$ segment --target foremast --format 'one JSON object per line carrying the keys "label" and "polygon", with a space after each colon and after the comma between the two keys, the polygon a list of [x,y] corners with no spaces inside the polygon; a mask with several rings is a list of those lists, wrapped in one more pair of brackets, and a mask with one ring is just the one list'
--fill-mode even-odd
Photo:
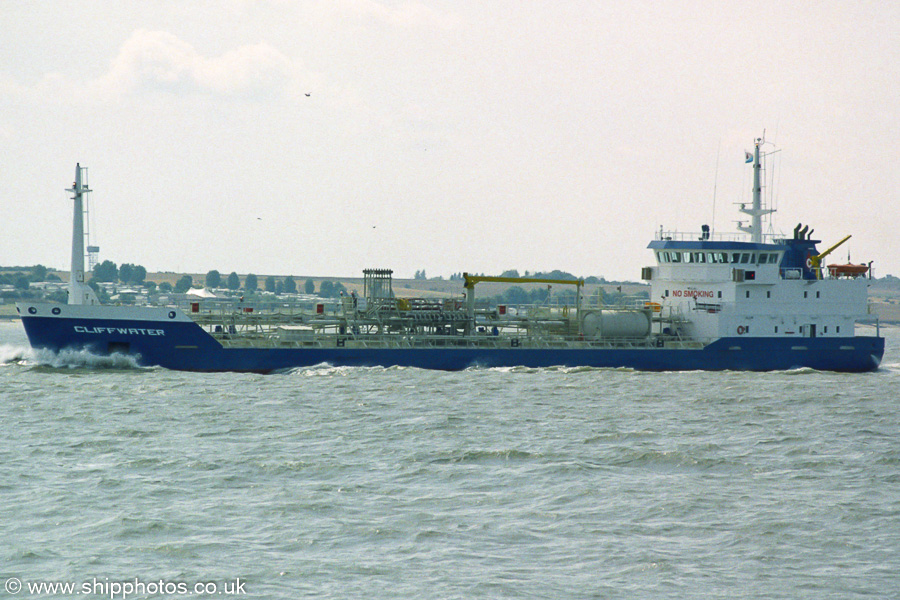
{"label": "foremast", "polygon": [[751,222],[750,226],[738,225],[737,229],[751,234],[751,241],[755,243],[763,243],[762,224],[762,217],[776,211],[762,207],[761,176],[761,156],[760,147],[765,141],[761,138],[755,139],[755,149],[753,157],[753,203],[751,208],[747,208],[742,203],[740,211],[751,216]]}
{"label": "foremast", "polygon": [[73,187],[65,190],[72,193],[74,202],[73,215],[73,231],[68,305],[90,305],[99,304],[99,300],[91,287],[85,283],[84,213],[84,202],[90,190],[87,184],[86,177],[87,168],[83,168],[76,164],[76,174]]}

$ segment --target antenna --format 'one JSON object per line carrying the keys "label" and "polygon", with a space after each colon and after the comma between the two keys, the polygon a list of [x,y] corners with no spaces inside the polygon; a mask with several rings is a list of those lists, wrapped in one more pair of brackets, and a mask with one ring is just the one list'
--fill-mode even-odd
{"label": "antenna", "polygon": [[[769,235],[775,236],[774,215],[777,211],[777,195],[776,176],[780,176],[780,169],[776,174],[776,161],[772,156],[782,151],[778,148],[764,153],[763,157],[766,161],[763,166],[763,169],[766,173],[768,201],[767,202],[768,212],[766,215]],[[775,146],[775,142],[769,142],[770,145]]]}
{"label": "antenna", "polygon": [[714,186],[712,202],[712,210],[711,231],[714,232],[715,230],[716,196],[717,196],[717,179],[719,166],[719,162],[721,149],[721,137],[718,144],[714,181]]}
{"label": "antenna", "polygon": [[94,217],[92,195],[90,191],[88,179],[88,167],[82,168],[82,183],[84,187],[83,201],[85,250],[86,250],[87,266],[86,273],[91,273],[98,262],[99,246],[91,244],[91,231],[95,229],[96,225]]}

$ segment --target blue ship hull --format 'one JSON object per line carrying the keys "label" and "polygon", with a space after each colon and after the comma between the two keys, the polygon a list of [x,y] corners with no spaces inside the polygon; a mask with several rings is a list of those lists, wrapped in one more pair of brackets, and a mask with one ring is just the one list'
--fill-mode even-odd
{"label": "blue ship hull", "polygon": [[32,347],[56,352],[83,349],[97,354],[124,353],[136,356],[140,365],[191,371],[233,371],[264,372],[323,364],[338,366],[399,366],[443,370],[460,370],[472,367],[578,367],[627,368],[652,371],[713,370],[771,371],[798,368],[850,372],[863,372],[877,369],[884,354],[884,338],[871,336],[800,338],[729,337],[720,339],[700,349],[643,347],[637,348],[584,347],[580,348],[477,347],[367,348],[334,347],[278,348],[225,348],[192,321],[161,321],[105,319],[94,318],[86,319],[22,315],[23,324]]}

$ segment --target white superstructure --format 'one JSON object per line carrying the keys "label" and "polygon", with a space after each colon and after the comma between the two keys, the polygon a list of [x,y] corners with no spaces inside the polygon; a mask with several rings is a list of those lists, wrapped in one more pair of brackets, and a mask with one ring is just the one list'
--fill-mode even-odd
{"label": "white superstructure", "polygon": [[762,217],[775,211],[761,206],[760,168],[760,143],[758,138],[754,156],[753,208],[740,208],[752,217],[752,225],[740,229],[750,234],[749,241],[712,239],[707,226],[698,234],[659,233],[649,246],[654,252],[657,264],[644,270],[644,279],[650,281],[652,306],[660,313],[660,328],[668,327],[670,335],[699,340],[709,340],[726,337],[853,337],[856,321],[868,314],[868,265],[831,265],[824,270],[821,260],[851,236],[845,238],[820,254],[807,227],[796,226],[792,238],[763,235]]}
{"label": "white superstructure", "polygon": [[90,191],[87,182],[87,168],[82,168],[77,163],[75,179],[73,187],[67,190],[73,194],[74,207],[73,214],[73,232],[68,304],[81,305],[81,304],[96,305],[100,304],[98,299],[92,288],[86,284],[85,275],[85,239],[84,228],[85,202]]}

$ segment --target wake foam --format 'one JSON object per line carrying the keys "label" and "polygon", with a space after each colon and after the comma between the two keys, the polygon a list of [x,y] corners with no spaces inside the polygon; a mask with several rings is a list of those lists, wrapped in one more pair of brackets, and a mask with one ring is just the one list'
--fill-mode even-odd
{"label": "wake foam", "polygon": [[335,366],[328,363],[321,363],[313,366],[295,367],[289,367],[273,371],[273,373],[290,375],[294,376],[315,377],[345,376],[362,373],[373,372],[401,371],[411,369],[411,367],[397,366],[384,367],[382,366]]}
{"label": "wake foam", "polygon": [[27,346],[5,345],[0,345],[0,365],[13,364],[17,364],[22,363],[33,357],[33,352],[31,348]]}
{"label": "wake foam", "polygon": [[25,363],[54,368],[77,368],[100,369],[133,370],[142,369],[139,363],[139,356],[114,353],[107,355],[98,355],[85,350],[65,350],[58,352],[47,350],[38,350],[28,349],[29,354],[25,359]]}

